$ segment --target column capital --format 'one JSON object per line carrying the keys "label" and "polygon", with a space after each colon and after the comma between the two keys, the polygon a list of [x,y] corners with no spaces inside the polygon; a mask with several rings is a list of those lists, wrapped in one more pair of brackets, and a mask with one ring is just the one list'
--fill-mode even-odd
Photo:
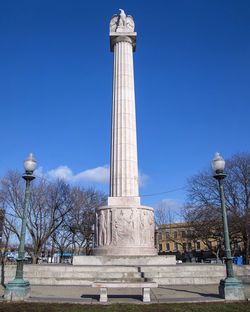
{"label": "column capital", "polygon": [[136,37],[137,33],[135,32],[120,33],[118,32],[110,32],[110,51],[113,52],[114,52],[114,45],[118,42],[127,42],[131,43],[133,48],[133,52],[135,52],[136,48]]}

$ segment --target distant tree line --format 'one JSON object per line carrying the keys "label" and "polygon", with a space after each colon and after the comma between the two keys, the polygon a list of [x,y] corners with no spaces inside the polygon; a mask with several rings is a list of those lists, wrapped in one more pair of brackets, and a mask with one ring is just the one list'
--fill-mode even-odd
{"label": "distant tree line", "polygon": [[[37,263],[39,257],[45,249],[50,250],[51,257],[55,251],[62,253],[69,249],[75,254],[84,249],[88,255],[91,251],[92,245],[92,227],[95,222],[95,212],[96,208],[106,203],[106,195],[94,189],[72,186],[61,180],[49,181],[44,178],[37,178],[31,185],[30,204],[27,223],[27,239],[33,263]],[[16,171],[9,171],[0,181],[0,207],[4,212],[4,219],[2,247],[6,249],[10,240],[11,236],[15,236],[18,242],[20,236],[20,228],[24,202],[25,183],[20,173]]]}

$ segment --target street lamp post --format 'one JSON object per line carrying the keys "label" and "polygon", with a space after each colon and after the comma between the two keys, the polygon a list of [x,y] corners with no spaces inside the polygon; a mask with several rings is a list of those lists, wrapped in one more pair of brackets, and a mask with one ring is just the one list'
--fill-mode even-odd
{"label": "street lamp post", "polygon": [[36,179],[33,175],[33,171],[35,170],[37,163],[31,152],[28,157],[24,162],[24,166],[25,172],[22,177],[26,182],[25,194],[24,203],[24,208],[22,217],[22,221],[20,237],[20,243],[19,245],[17,262],[16,273],[14,280],[10,281],[6,286],[4,295],[4,299],[8,301],[19,301],[24,300],[29,297],[30,287],[29,281],[23,280],[23,266],[25,258],[25,244],[26,228],[28,211],[30,195],[30,184],[33,179]]}
{"label": "street lamp post", "polygon": [[226,252],[226,260],[225,258],[226,266],[226,278],[220,281],[219,289],[219,293],[221,297],[227,300],[245,300],[244,287],[240,279],[234,277],[233,262],[233,258],[231,254],[230,240],[229,238],[228,223],[227,212],[225,204],[224,188],[223,181],[227,175],[224,172],[225,164],[225,160],[221,157],[219,153],[216,153],[214,158],[212,161],[212,167],[215,173],[214,178],[218,181],[222,213],[223,224],[224,234],[224,244]]}

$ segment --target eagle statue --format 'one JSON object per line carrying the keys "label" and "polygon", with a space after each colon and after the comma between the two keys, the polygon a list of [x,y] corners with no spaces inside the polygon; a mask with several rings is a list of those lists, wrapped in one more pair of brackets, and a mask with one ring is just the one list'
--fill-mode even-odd
{"label": "eagle statue", "polygon": [[110,25],[110,32],[134,32],[135,26],[135,24],[132,16],[128,15],[126,15],[123,9],[118,9],[120,10],[120,14],[119,15],[115,15],[111,18]]}

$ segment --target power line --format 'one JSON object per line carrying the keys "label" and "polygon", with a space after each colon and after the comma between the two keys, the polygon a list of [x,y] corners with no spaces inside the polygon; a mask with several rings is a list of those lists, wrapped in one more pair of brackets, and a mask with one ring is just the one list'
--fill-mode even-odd
{"label": "power line", "polygon": [[157,193],[147,194],[141,195],[139,196],[144,197],[155,196],[169,193],[174,192],[185,189],[185,187],[183,187],[179,188],[170,190]]}

